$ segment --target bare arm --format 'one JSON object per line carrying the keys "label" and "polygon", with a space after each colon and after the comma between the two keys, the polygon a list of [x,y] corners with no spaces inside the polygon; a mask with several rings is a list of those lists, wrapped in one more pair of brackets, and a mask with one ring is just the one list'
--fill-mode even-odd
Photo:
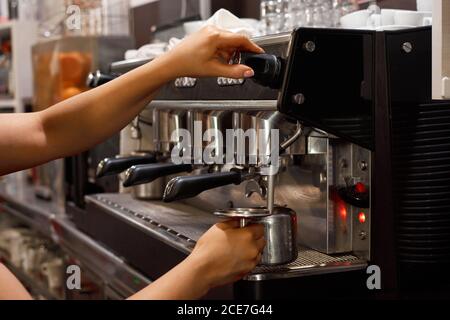
{"label": "bare arm", "polygon": [[[54,159],[79,153],[99,143],[123,128],[134,119],[154,96],[156,91],[167,82],[177,77],[188,76],[196,77],[221,76],[233,78],[252,77],[254,72],[248,67],[240,65],[230,67],[227,63],[234,51],[239,50],[258,52],[264,51],[245,37],[207,27],[184,41],[170,53],[101,87],[58,104],[42,112],[30,114],[0,115],[0,176],[12,172],[41,164]],[[255,226],[239,230],[233,223],[216,225],[201,239],[190,257],[166,275],[136,295],[131,299],[197,299],[207,293],[211,288],[227,284],[238,280],[253,269],[261,258],[261,252],[264,246],[263,227]],[[11,273],[0,265],[0,299],[30,299],[29,294]]]}
{"label": "bare arm", "polygon": [[232,222],[219,224],[210,229],[199,241],[193,253],[184,261],[160,279],[129,299],[132,300],[192,300],[201,298],[208,293],[210,289],[238,281],[255,268],[261,259],[261,253],[265,247],[264,232],[264,227],[260,225],[254,225],[240,230],[238,223]]}
{"label": "bare arm", "polygon": [[31,300],[31,297],[24,287],[20,283],[5,267],[4,265],[0,263],[0,300]]}
{"label": "bare arm", "polygon": [[0,176],[9,173],[41,164],[54,159],[73,155],[89,149],[119,131],[132,121],[152,99],[159,88],[172,79],[183,76],[203,77],[208,76],[223,76],[236,78],[253,76],[252,70],[245,66],[230,66],[226,62],[233,52],[240,49],[249,51],[262,52],[262,50],[245,37],[221,31],[210,27],[203,30],[187,39],[169,53],[103,86],[62,102],[42,112],[27,114],[0,115]]}
{"label": "bare arm", "polygon": [[[0,175],[32,167],[55,159],[80,153],[98,144],[123,128],[144,108],[151,99],[155,91],[164,83],[164,79],[170,80],[168,73],[161,70],[162,61],[156,61],[119,78],[106,85],[62,102],[42,112],[27,114],[20,114],[0,115]],[[148,77],[146,72],[150,74],[157,73],[159,77]]]}

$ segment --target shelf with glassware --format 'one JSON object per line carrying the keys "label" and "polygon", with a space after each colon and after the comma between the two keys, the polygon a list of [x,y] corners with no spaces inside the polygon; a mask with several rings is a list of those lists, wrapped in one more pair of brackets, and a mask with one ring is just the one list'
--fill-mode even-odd
{"label": "shelf with glassware", "polygon": [[33,95],[32,65],[31,48],[38,41],[37,22],[19,21],[10,21],[0,24],[0,113],[17,112],[24,112],[24,100],[29,100]]}

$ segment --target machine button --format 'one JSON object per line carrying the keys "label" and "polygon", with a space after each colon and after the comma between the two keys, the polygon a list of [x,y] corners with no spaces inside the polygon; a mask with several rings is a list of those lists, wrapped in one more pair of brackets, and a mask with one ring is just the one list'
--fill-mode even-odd
{"label": "machine button", "polygon": [[370,196],[369,191],[365,185],[361,183],[356,184],[356,185],[348,187],[343,187],[339,189],[339,196],[347,203],[351,205],[359,208],[368,209],[370,206]]}
{"label": "machine button", "polygon": [[360,194],[364,194],[367,193],[367,189],[365,185],[362,183],[357,183],[355,186],[355,191]]}

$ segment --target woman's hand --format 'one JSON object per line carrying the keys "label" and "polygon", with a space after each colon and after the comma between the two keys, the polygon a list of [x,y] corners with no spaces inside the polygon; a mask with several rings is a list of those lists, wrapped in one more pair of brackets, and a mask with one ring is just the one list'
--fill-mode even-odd
{"label": "woman's hand", "polygon": [[255,224],[245,228],[239,228],[238,223],[234,222],[227,222],[218,224],[209,230],[198,242],[196,247],[188,260],[195,261],[201,266],[202,274],[202,278],[206,280],[209,288],[212,288],[236,282],[244,277],[254,269],[260,262],[265,245],[264,232],[264,226]]}
{"label": "woman's hand", "polygon": [[240,229],[237,223],[232,222],[218,224],[211,228],[198,242],[192,254],[185,260],[161,278],[129,299],[134,300],[192,300],[204,297],[210,289],[239,281],[255,268],[260,262],[265,245],[264,232],[264,227],[260,225],[254,225]]}
{"label": "woman's hand", "polygon": [[257,53],[264,53],[263,49],[255,44],[246,36],[224,31],[212,26],[208,26],[196,33],[188,37],[165,56],[165,58],[170,60],[169,66],[173,69],[175,78],[180,77],[211,77],[248,78],[253,76],[254,72],[250,67],[242,65],[230,65],[229,62],[233,55],[237,51],[245,51]]}

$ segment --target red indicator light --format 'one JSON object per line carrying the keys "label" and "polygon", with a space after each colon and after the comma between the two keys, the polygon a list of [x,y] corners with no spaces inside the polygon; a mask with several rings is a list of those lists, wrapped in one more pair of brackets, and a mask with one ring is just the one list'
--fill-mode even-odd
{"label": "red indicator light", "polygon": [[347,220],[348,213],[346,207],[343,205],[341,205],[339,209],[339,214],[342,220]]}
{"label": "red indicator light", "polygon": [[356,192],[360,194],[363,194],[367,192],[367,190],[366,186],[362,183],[357,183],[355,187]]}
{"label": "red indicator light", "polygon": [[360,212],[358,216],[358,219],[361,224],[364,224],[366,221],[366,216],[364,212]]}

